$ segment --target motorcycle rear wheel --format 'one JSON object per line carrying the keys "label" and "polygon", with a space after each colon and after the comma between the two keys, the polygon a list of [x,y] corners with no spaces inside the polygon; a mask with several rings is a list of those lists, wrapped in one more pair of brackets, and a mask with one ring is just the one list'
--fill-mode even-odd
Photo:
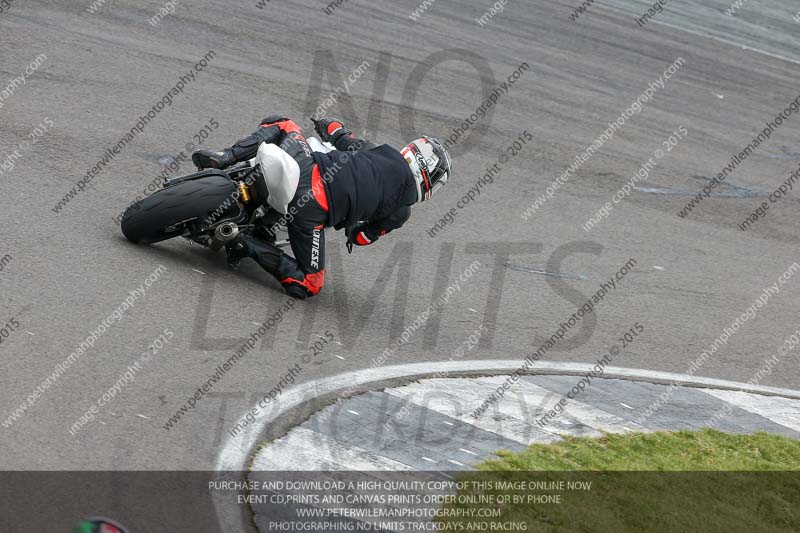
{"label": "motorcycle rear wheel", "polygon": [[204,226],[211,213],[216,212],[219,220],[220,210],[224,208],[226,201],[235,203],[234,197],[236,189],[232,181],[225,177],[214,175],[189,181],[182,182],[152,194],[140,202],[129,207],[124,214],[121,221],[121,230],[129,241],[139,244],[152,244],[182,235],[185,231],[188,223],[196,222]]}

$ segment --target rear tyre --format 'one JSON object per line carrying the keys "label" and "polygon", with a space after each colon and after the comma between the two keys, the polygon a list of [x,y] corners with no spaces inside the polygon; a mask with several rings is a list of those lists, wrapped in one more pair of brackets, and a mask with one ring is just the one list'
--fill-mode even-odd
{"label": "rear tyre", "polygon": [[210,176],[194,180],[182,182],[157,192],[128,208],[121,219],[121,229],[126,238],[133,243],[144,244],[155,243],[181,235],[185,230],[185,224],[196,221],[202,225],[213,212],[216,219],[230,206],[235,205],[235,186],[231,180],[222,176]]}

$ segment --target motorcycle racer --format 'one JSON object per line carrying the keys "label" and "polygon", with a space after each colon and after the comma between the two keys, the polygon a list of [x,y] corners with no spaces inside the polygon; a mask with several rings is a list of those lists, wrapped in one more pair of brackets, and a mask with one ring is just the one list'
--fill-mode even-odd
{"label": "motorcycle racer", "polygon": [[[435,138],[425,137],[412,141],[400,151],[386,144],[379,146],[367,140],[357,139],[341,120],[324,118],[314,122],[319,138],[337,148],[329,153],[312,152],[299,126],[293,121],[278,114],[263,120],[254,133],[222,151],[199,150],[191,156],[198,169],[215,168],[221,169],[254,157],[263,143],[275,144],[296,162],[300,172],[297,189],[288,206],[295,215],[286,223],[294,258],[284,253],[277,246],[255,237],[242,234],[226,246],[229,264],[235,268],[242,259],[250,257],[279,281],[290,296],[302,299],[318,294],[324,285],[325,265],[324,228],[346,229],[348,246],[367,246],[401,226],[411,217],[411,205],[427,200],[448,181],[453,164],[447,151]],[[314,201],[302,201],[310,195]]]}

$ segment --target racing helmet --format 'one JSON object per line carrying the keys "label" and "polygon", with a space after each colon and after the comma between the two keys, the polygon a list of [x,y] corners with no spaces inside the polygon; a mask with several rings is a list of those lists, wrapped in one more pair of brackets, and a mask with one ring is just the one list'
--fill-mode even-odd
{"label": "racing helmet", "polygon": [[435,138],[425,136],[409,143],[401,152],[409,166],[416,182],[418,195],[417,202],[428,200],[434,192],[438,191],[447,181],[451,172],[452,162],[446,148]]}

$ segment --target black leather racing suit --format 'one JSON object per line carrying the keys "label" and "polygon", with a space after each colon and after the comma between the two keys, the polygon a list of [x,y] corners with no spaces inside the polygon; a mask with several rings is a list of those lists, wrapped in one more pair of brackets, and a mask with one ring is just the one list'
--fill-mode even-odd
{"label": "black leather racing suit", "polygon": [[325,244],[324,229],[329,226],[338,229],[355,228],[355,243],[361,245],[370,244],[383,235],[402,226],[411,216],[411,207],[417,200],[416,185],[409,166],[399,151],[386,144],[378,146],[368,141],[357,139],[345,131],[332,140],[336,149],[326,154],[311,151],[298,125],[290,120],[277,117],[271,117],[264,120],[254,136],[264,140],[266,131],[279,129],[282,135],[268,135],[284,150],[296,160],[300,168],[299,184],[286,216],[288,232],[294,259],[282,252],[276,266],[269,268],[259,261],[262,266],[273,274],[292,295],[302,288],[308,296],[316,295],[324,286],[325,266]]}

